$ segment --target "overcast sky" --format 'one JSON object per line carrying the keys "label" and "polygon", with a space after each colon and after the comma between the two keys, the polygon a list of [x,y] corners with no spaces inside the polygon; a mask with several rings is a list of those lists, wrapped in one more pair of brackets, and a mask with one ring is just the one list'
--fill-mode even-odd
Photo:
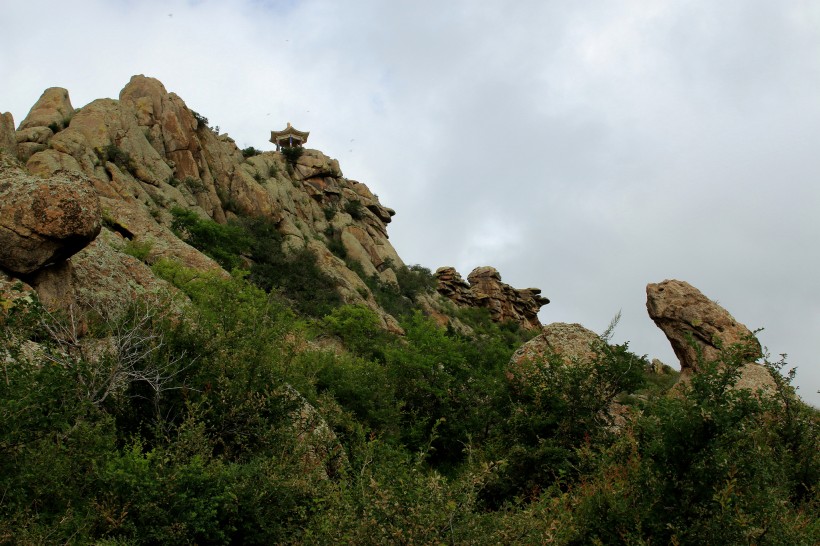
{"label": "overcast sky", "polygon": [[11,111],[18,125],[46,87],[66,87],[76,108],[102,96],[115,98],[134,73],[155,77],[242,146],[269,149],[268,135],[288,122],[311,133],[308,145],[340,160],[345,176],[365,183],[398,213],[388,231],[402,259],[431,268],[452,264],[465,276],[476,266],[492,265],[514,287],[538,287],[553,301],[541,311],[541,322],[579,322],[600,333],[619,310],[623,315],[614,340],[630,342],[631,350],[677,365],[669,344],[645,312],[645,284],[675,277],[693,284],[751,328],[766,328],[759,336],[773,355],[788,353],[788,363],[797,366],[801,396],[820,407],[820,3],[814,0],[459,1],[307,0],[0,1],[3,41],[0,51],[0,111]]}

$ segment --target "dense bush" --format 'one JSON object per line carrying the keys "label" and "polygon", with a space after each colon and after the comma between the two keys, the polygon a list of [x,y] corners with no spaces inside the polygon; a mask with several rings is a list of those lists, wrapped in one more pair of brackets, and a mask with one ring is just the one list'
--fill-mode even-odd
{"label": "dense bush", "polygon": [[429,269],[417,264],[413,265],[394,268],[400,290],[403,296],[415,301],[418,295],[427,293],[428,294],[434,293],[436,289],[437,281]]}
{"label": "dense bush", "polygon": [[[346,259],[346,264],[349,269],[357,274],[364,282],[381,308],[397,318],[408,317],[420,309],[418,305],[418,297],[423,294],[430,294],[435,292],[436,283],[435,278],[428,269],[420,265],[404,266],[397,267],[387,260],[385,265],[395,272],[398,284],[381,280],[377,275],[367,276],[362,266],[357,261]],[[346,253],[340,241],[336,244],[337,238],[330,238],[329,247],[340,258],[345,259]]]}
{"label": "dense bush", "polygon": [[333,281],[319,269],[315,255],[307,248],[286,254],[283,249],[283,238],[271,221],[264,218],[243,218],[232,223],[222,224],[200,217],[190,210],[175,207],[171,212],[174,217],[172,228],[178,236],[217,261],[224,269],[247,268],[250,272],[250,280],[266,291],[277,290],[291,301],[294,308],[306,314],[318,317],[328,313],[341,302]]}
{"label": "dense bush", "polygon": [[345,203],[344,207],[344,211],[351,216],[352,220],[362,220],[364,217],[364,208],[360,200],[354,199]]}
{"label": "dense bush", "polygon": [[283,250],[283,238],[271,221],[264,218],[247,218],[240,223],[250,238],[249,257],[252,261],[250,269],[250,280],[267,291],[278,290],[289,299],[295,309],[310,316],[320,317],[332,311],[334,307],[341,305],[342,301],[336,289],[335,282],[319,268],[316,256],[307,248],[291,252],[287,255]]}
{"label": "dense bush", "polygon": [[171,227],[178,236],[216,261],[224,268],[229,271],[242,265],[241,254],[249,248],[251,242],[245,231],[236,225],[228,224],[220,224],[211,220],[203,219],[191,210],[175,206],[171,211],[173,219]]}
{"label": "dense bush", "polygon": [[191,113],[195,119],[197,123],[197,129],[208,128],[209,120],[205,117],[199,114],[198,112],[191,110]]}
{"label": "dense bush", "polygon": [[[612,449],[600,455],[601,471],[579,492],[576,513],[578,517],[578,542],[624,540],[624,536],[655,543],[697,544],[710,543],[733,544],[811,544],[817,541],[820,526],[816,520],[819,453],[818,413],[796,402],[782,381],[774,398],[735,387],[742,366],[741,351],[731,348],[716,362],[701,363],[703,372],[692,377],[691,384],[682,388],[679,396],[657,398],[644,405],[643,412]],[[785,439],[795,426],[801,430],[795,443]],[[782,363],[766,364],[778,378]],[[815,469],[808,475],[803,472],[808,467]]]}
{"label": "dense bush", "polygon": [[259,150],[253,147],[254,146],[250,146],[246,148],[241,150],[243,157],[247,158],[255,156],[261,153],[261,150]]}

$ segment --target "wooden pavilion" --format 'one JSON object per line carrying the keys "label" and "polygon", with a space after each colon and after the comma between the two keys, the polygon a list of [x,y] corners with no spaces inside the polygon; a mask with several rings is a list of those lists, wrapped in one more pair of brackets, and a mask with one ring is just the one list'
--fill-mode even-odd
{"label": "wooden pavilion", "polygon": [[291,123],[289,121],[286,128],[281,131],[271,131],[271,136],[270,141],[276,145],[276,150],[278,151],[283,147],[302,147],[307,141],[309,135],[309,131],[300,131],[292,127]]}

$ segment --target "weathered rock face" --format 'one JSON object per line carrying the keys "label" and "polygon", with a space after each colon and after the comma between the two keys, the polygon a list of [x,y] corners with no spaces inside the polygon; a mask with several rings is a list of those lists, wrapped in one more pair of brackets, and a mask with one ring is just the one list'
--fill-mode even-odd
{"label": "weathered rock face", "polygon": [[602,342],[600,336],[577,323],[552,323],[543,327],[542,333],[530,340],[519,348],[513,355],[511,363],[515,365],[527,360],[531,361],[543,358],[547,355],[558,355],[569,364],[576,361],[585,361],[595,357],[594,345]]}
{"label": "weathered rock face", "polygon": [[743,348],[742,358],[748,362],[741,370],[741,376],[736,386],[740,388],[773,388],[773,381],[765,368],[753,362],[762,356],[760,344],[749,329],[738,321],[721,306],[707,298],[697,289],[684,281],[666,280],[660,283],[647,285],[647,308],[649,315],[669,340],[681,366],[682,378],[684,382],[691,374],[699,372],[698,351],[706,362],[720,358],[721,348],[736,345]]}
{"label": "weathered rock face", "polygon": [[297,440],[304,449],[302,460],[305,466],[304,472],[318,472],[320,477],[326,479],[337,474],[347,466],[349,461],[342,445],[333,431],[319,412],[293,387],[286,385],[283,394],[284,398],[295,405],[291,415],[291,420]]}
{"label": "weathered rock face", "polygon": [[33,177],[12,163],[3,159],[0,165],[0,267],[17,274],[29,274],[45,266],[64,260],[82,249],[97,236],[101,228],[101,211],[98,197],[88,179],[80,174],[58,175],[45,179]]}
{"label": "weathered rock face", "polygon": [[49,310],[66,310],[73,306],[79,311],[92,311],[98,314],[111,313],[124,309],[139,297],[155,297],[178,293],[174,287],[155,276],[147,265],[133,257],[119,252],[124,243],[122,237],[104,228],[98,237],[69,260],[37,272],[30,277],[30,282],[36,289],[41,302]]}
{"label": "weathered rock face", "polygon": [[459,307],[480,307],[488,309],[493,319],[498,322],[511,321],[519,323],[525,329],[530,330],[542,328],[537,315],[541,307],[549,303],[548,299],[540,295],[541,291],[537,288],[515,289],[502,282],[499,272],[491,267],[477,267],[468,276],[468,282],[464,281],[457,271],[451,267],[441,267],[435,273],[438,283],[437,289],[439,293],[452,301]]}

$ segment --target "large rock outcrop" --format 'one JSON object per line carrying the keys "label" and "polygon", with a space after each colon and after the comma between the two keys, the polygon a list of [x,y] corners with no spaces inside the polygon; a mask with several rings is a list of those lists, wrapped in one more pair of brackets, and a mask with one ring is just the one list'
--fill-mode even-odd
{"label": "large rock outcrop", "polygon": [[488,309],[493,320],[499,322],[511,321],[518,323],[527,331],[542,328],[537,314],[541,307],[549,303],[548,299],[540,295],[541,290],[536,288],[516,289],[502,282],[499,272],[494,267],[476,267],[469,275],[466,283],[454,267],[441,267],[436,272],[438,293],[444,296],[460,307],[479,307]]}
{"label": "large rock outcrop", "polygon": [[88,179],[79,173],[62,174],[43,179],[29,175],[15,164],[5,158],[0,158],[0,250],[0,267],[16,274],[29,274],[45,266],[64,260],[82,249],[96,237],[101,228],[101,211],[98,197]]}
{"label": "large rock outcrop", "polygon": [[280,152],[262,152],[247,158],[228,135],[215,132],[204,117],[190,110],[179,96],[166,90],[161,81],[140,75],[132,77],[116,99],[97,99],[75,111],[66,90],[57,87],[45,91],[13,136],[17,156],[31,173],[43,177],[84,175],[91,181],[100,201],[107,228],[134,242],[151,245],[149,261],[171,256],[190,268],[207,269],[219,268],[213,261],[184,243],[171,230],[173,207],[182,207],[221,224],[241,216],[270,218],[283,238],[283,249],[288,253],[307,248],[317,256],[318,265],[333,281],[344,302],[366,305],[378,314],[385,329],[402,332],[396,320],[380,307],[362,277],[375,277],[385,283],[397,283],[396,269],[405,266],[388,239],[386,226],[396,212],[382,205],[364,184],[343,177],[339,163],[316,150],[305,150],[301,157],[290,163]]}
{"label": "large rock outcrop", "polygon": [[741,350],[740,357],[747,363],[742,369],[737,386],[743,388],[771,387],[773,383],[767,369],[753,362],[762,356],[761,346],[752,332],[722,307],[702,294],[698,289],[683,281],[675,280],[666,280],[660,283],[647,285],[647,309],[650,317],[667,337],[680,363],[683,381],[699,370],[699,353],[704,363],[721,359],[721,350],[733,346]]}
{"label": "large rock outcrop", "polygon": [[69,260],[37,272],[28,278],[31,284],[36,290],[41,303],[49,310],[62,310],[89,311],[97,315],[117,313],[126,308],[139,298],[163,300],[178,292],[173,286],[154,275],[149,266],[137,259],[120,251],[125,243],[119,235],[106,229],[96,239]]}

